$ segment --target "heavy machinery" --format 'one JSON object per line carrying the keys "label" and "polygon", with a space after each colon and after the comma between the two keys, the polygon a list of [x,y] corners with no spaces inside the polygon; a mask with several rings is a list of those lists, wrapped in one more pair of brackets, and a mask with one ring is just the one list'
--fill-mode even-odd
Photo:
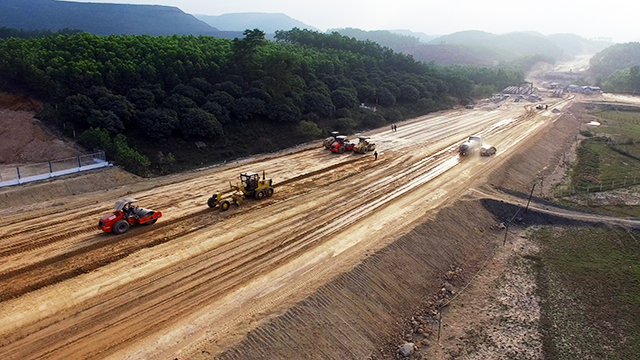
{"label": "heavy machinery", "polygon": [[355,144],[349,141],[347,137],[348,136],[337,136],[334,143],[331,145],[330,150],[331,152],[336,153],[342,154],[346,151],[352,151],[355,146]]}
{"label": "heavy machinery", "polygon": [[247,196],[253,197],[258,200],[272,196],[274,192],[272,185],[272,179],[267,179],[263,170],[262,179],[260,179],[260,174],[251,172],[240,174],[240,184],[236,186],[230,184],[230,190],[223,193],[215,193],[207,200],[207,205],[211,208],[219,207],[221,211],[226,211],[230,206],[233,203],[240,206]]}
{"label": "heavy machinery", "polygon": [[336,141],[336,137],[340,136],[339,135],[339,132],[335,131],[333,132],[331,132],[331,136],[323,140],[323,145],[326,149],[330,149],[332,144]]}
{"label": "heavy machinery", "polygon": [[162,216],[161,212],[138,207],[134,205],[138,200],[131,198],[125,198],[116,201],[114,207],[116,212],[103,216],[99,221],[98,228],[104,231],[119,235],[127,232],[131,225],[139,224],[148,225],[152,225]]}
{"label": "heavy machinery", "polygon": [[490,156],[494,155],[497,151],[495,147],[490,145],[485,145],[480,148],[480,155],[483,156]]}
{"label": "heavy machinery", "polygon": [[376,144],[372,142],[369,141],[369,137],[360,137],[358,143],[354,146],[353,151],[357,153],[363,154],[367,152],[368,151],[372,151],[376,149]]}
{"label": "heavy machinery", "polygon": [[459,146],[459,153],[461,156],[465,156],[470,153],[477,150],[481,147],[483,142],[481,137],[475,136],[470,136],[468,140],[463,143]]}

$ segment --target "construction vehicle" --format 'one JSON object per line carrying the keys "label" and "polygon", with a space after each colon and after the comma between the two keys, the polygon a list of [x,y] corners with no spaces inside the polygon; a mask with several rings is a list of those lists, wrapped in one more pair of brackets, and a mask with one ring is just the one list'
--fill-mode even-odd
{"label": "construction vehicle", "polygon": [[368,141],[369,137],[360,137],[358,143],[354,146],[353,151],[356,153],[364,154],[368,151],[372,151],[376,149],[376,144],[372,142]]}
{"label": "construction vehicle", "polygon": [[219,207],[221,211],[227,211],[232,203],[240,206],[246,197],[253,197],[258,200],[272,196],[274,192],[272,183],[272,179],[267,179],[263,170],[262,179],[260,179],[260,174],[251,172],[240,174],[240,185],[230,185],[230,190],[223,193],[215,193],[207,200],[207,205],[211,208]]}
{"label": "construction vehicle", "polygon": [[483,144],[482,138],[477,136],[470,136],[467,141],[466,141],[459,146],[459,153],[461,156],[465,156],[470,153],[477,150],[482,147],[482,142]]}
{"label": "construction vehicle", "polygon": [[339,132],[335,131],[333,132],[331,132],[331,136],[323,140],[323,145],[326,149],[330,149],[332,144],[336,141],[336,137],[340,136],[339,135]]}
{"label": "construction vehicle", "polygon": [[134,205],[138,200],[131,198],[125,198],[116,201],[114,207],[116,212],[103,216],[99,221],[98,228],[106,232],[109,232],[117,235],[126,233],[132,225],[138,224],[149,225],[153,224],[162,216],[161,212],[138,207]]}
{"label": "construction vehicle", "polygon": [[352,151],[355,146],[355,144],[349,141],[347,137],[348,136],[338,136],[335,138],[335,142],[331,145],[330,150],[331,152],[336,153],[342,154],[346,151]]}
{"label": "construction vehicle", "polygon": [[489,145],[485,145],[480,148],[480,155],[483,156],[490,156],[494,155],[497,151],[497,149],[493,146]]}

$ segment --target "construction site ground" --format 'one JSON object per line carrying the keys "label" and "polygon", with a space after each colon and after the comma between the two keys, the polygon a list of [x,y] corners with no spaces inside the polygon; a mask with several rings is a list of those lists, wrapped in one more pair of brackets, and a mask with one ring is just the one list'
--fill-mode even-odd
{"label": "construction site ground", "polygon": [[[459,110],[442,112],[399,123],[397,132],[383,129],[369,133],[378,145],[378,161],[370,154],[333,154],[316,144],[212,168],[153,179],[140,179],[122,174],[116,169],[0,191],[0,354],[9,359],[40,358],[111,358],[116,359],[215,358],[367,358],[403,327],[403,319],[440,287],[440,277],[454,265],[476,270],[494,252],[503,232],[494,229],[499,217],[468,190],[476,186],[481,192],[503,187],[526,192],[539,173],[569,145],[579,120],[570,111],[574,98],[548,100],[549,110],[537,111],[529,104],[505,103],[493,110]],[[214,192],[227,189],[242,171],[264,171],[275,183],[275,196],[258,202],[251,199],[223,213],[207,208],[206,201]],[[99,217],[110,212],[113,202],[123,196],[133,196],[145,207],[164,212],[156,225],[134,227],[126,235],[116,236],[96,230]],[[496,156],[460,158],[455,149],[468,135],[479,135],[499,150]],[[120,185],[109,176],[124,179]],[[552,146],[539,145],[553,139]]]}

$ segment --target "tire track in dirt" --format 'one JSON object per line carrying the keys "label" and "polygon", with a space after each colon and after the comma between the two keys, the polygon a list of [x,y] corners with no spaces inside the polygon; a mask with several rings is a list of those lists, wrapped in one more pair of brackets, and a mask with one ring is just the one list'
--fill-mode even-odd
{"label": "tire track in dirt", "polygon": [[[277,244],[267,242],[258,247],[252,247],[236,256],[225,256],[226,261],[232,261],[236,263],[229,269],[217,275],[213,273],[218,268],[212,264],[206,266],[207,271],[197,276],[211,281],[241,272],[246,275],[248,279],[254,276],[254,272],[262,263],[267,264],[271,267],[276,267],[294,257],[307,251],[312,247],[320,245],[323,239],[351,225],[378,207],[386,204],[417,186],[421,185],[458,163],[455,153],[457,145],[454,144],[427,158],[417,160],[414,165],[402,170],[401,174],[395,174],[401,177],[408,176],[413,177],[413,181],[405,181],[406,185],[389,190],[400,179],[396,178],[384,178],[379,180],[380,184],[374,184],[378,190],[373,192],[361,188],[356,194],[363,193],[368,196],[361,197],[349,207],[337,210],[333,207],[333,212],[319,209],[324,215],[315,221],[316,225],[308,230],[298,234],[290,240]],[[290,219],[289,223],[293,224],[303,222],[308,224],[313,214],[301,214],[302,219]],[[247,239],[241,244],[235,244],[227,251],[232,251],[246,244],[257,244],[256,239]],[[150,318],[155,318],[157,314],[145,318],[144,323],[151,329],[162,324],[156,323],[150,324]],[[176,318],[180,316],[177,305],[172,303],[171,308]],[[229,254],[220,248],[215,248],[220,256]],[[145,333],[128,337],[128,341],[132,341]],[[234,279],[231,283],[239,287],[242,281]],[[423,173],[414,176],[420,168],[426,169]],[[364,206],[367,211],[354,211]],[[291,224],[283,224],[283,228],[288,228]],[[198,287],[192,284],[189,289],[195,289]],[[258,240],[264,234],[257,234]],[[138,324],[128,324],[128,328]],[[87,337],[92,337],[96,334],[88,334]],[[189,308],[198,304],[189,304]],[[328,223],[326,219],[334,219]],[[211,294],[205,298],[211,299]],[[386,182],[387,187],[381,186]],[[254,269],[250,271],[245,268]]]}
{"label": "tire track in dirt", "polygon": [[[124,235],[114,236],[106,233],[98,235],[107,239],[96,243],[89,243],[85,246],[54,256],[33,264],[6,272],[0,274],[0,287],[4,287],[0,296],[0,302],[16,297],[37,289],[54,284],[96,269],[123,258],[139,250],[159,245],[190,234],[212,225],[219,220],[215,217],[201,224],[194,227],[193,223],[201,221],[203,217],[211,217],[212,209],[207,208],[193,214],[159,223],[152,227],[139,227],[132,229]],[[295,177],[273,186],[277,188],[350,165],[368,160],[360,156],[350,160],[330,166],[326,168]],[[89,231],[96,231],[94,227],[84,230],[47,239],[47,243],[63,239],[67,236],[72,236]],[[246,211],[256,211],[269,205],[271,201],[263,201],[242,210]],[[47,245],[42,242],[37,244],[27,244],[21,248],[26,251]],[[174,230],[171,235],[166,235],[164,230],[179,227],[190,229],[178,232]],[[142,235],[146,235],[146,241],[138,241]],[[161,234],[156,237],[152,234]],[[16,253],[15,249],[10,253]]]}
{"label": "tire track in dirt", "polygon": [[[382,201],[376,206],[382,206],[406,191],[406,187],[390,191],[382,186],[377,192],[370,192],[363,188],[358,192],[364,195],[348,207],[336,208],[329,204],[327,209],[319,209],[320,217],[312,220],[313,226],[284,242],[275,241],[266,241],[255,247],[257,240],[264,238],[265,233],[274,231],[270,229],[263,229],[244,238],[240,241],[224,245],[226,249],[216,248],[201,256],[190,263],[189,267],[198,267],[191,272],[198,275],[187,284],[184,277],[179,277],[173,272],[164,276],[172,282],[174,287],[188,289],[147,307],[148,311],[129,314],[123,318],[115,319],[111,326],[118,327],[118,335],[123,332],[121,321],[127,321],[126,329],[135,329],[139,333],[134,336],[128,335],[128,341],[132,341],[165,322],[181,316],[182,312],[199,305],[203,301],[207,301],[240,285],[245,281],[271,268],[276,267],[320,244],[329,236],[356,222],[367,214],[355,209],[368,206],[370,212],[376,208],[366,205],[372,200],[387,194],[387,201]],[[284,233],[297,224],[304,223],[309,224],[314,215],[302,213],[281,225]],[[89,341],[105,330],[103,322],[102,327],[94,332],[89,333],[75,341],[85,340]],[[431,159],[435,166],[447,161],[447,157],[440,155]],[[203,282],[208,283],[206,296],[197,294],[199,287],[205,286]],[[217,258],[224,259],[217,262],[211,262],[211,252]],[[212,287],[209,283],[222,280],[222,283]],[[126,309],[133,304],[123,304],[120,309]],[[394,179],[387,180],[389,186],[393,186]],[[141,316],[140,322],[130,323]],[[167,293],[167,288],[162,288],[163,293]],[[165,314],[173,313],[168,319]],[[82,356],[92,356],[95,354],[85,354]],[[200,265],[203,261],[207,265]],[[178,301],[174,297],[183,299]],[[101,353],[107,349],[100,349]],[[170,313],[165,309],[171,309]],[[183,266],[179,265],[181,271]]]}
{"label": "tire track in dirt", "polygon": [[[361,172],[365,179],[351,177],[352,173],[340,174],[342,165],[337,165],[334,171],[320,170],[296,180],[288,180],[280,184],[284,190],[296,195],[296,190],[288,187],[301,187],[305,192],[284,200],[245,209],[238,213],[214,219],[203,215],[180,224],[186,229],[175,229],[180,235],[172,240],[178,240],[186,236],[215,237],[244,219],[250,219],[255,210],[275,207],[263,214],[277,213],[289,208],[293,198],[299,205],[315,201],[319,204],[313,211],[291,211],[293,215],[278,221],[276,226],[258,226],[243,230],[243,234],[181,262],[162,267],[155,273],[120,285],[113,291],[85,300],[82,305],[60,311],[57,315],[23,327],[1,342],[3,347],[0,352],[29,356],[60,357],[106,356],[116,348],[154,332],[184,316],[215,298],[241,286],[257,276],[280,266],[322,244],[330,237],[366,217],[370,213],[429,181],[440,172],[445,172],[458,162],[450,160],[456,144],[443,148],[432,157],[421,158],[420,153],[406,152],[379,168],[373,167],[370,172]],[[368,166],[374,166],[370,158],[354,157],[353,162],[363,161]],[[151,232],[137,240],[150,241],[155,236]],[[333,200],[345,197],[351,199],[337,206]],[[303,183],[310,176],[317,176],[312,185]],[[496,122],[495,118],[488,117],[482,120],[487,123]],[[458,124],[462,130],[470,125]],[[515,121],[503,127],[515,126]],[[323,185],[317,185],[319,179],[324,181]],[[418,134],[414,137],[418,139],[425,137]],[[472,124],[478,128],[484,123]]]}

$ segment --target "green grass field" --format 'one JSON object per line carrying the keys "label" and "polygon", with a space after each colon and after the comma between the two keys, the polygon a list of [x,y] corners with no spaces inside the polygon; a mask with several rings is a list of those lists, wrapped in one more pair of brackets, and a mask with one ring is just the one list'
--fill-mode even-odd
{"label": "green grass field", "polygon": [[531,232],[530,238],[542,247],[537,259],[536,274],[538,285],[538,294],[541,299],[541,327],[545,357],[549,359],[640,359],[640,232],[631,233],[621,230],[601,228],[565,228],[545,227]]}
{"label": "green grass field", "polygon": [[577,160],[572,166],[570,175],[571,179],[571,185],[582,188],[598,186],[603,183],[610,186],[612,181],[618,183],[626,179],[628,183],[635,178],[637,182],[640,181],[640,112],[598,111],[591,113],[600,120],[602,126],[588,126],[584,127],[583,133],[593,135],[581,143],[577,151]]}

